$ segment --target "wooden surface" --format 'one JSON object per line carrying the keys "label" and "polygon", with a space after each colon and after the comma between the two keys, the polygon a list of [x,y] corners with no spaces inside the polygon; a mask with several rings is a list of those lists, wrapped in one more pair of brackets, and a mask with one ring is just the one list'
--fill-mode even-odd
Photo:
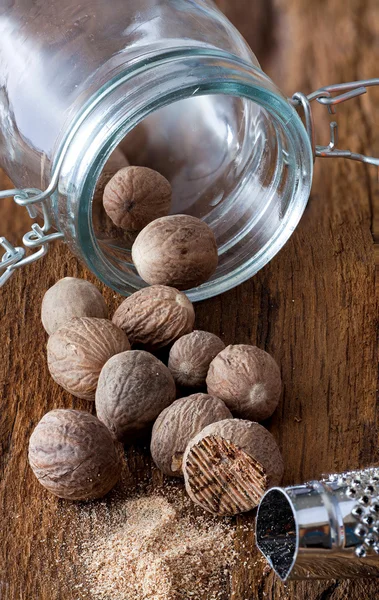
{"label": "wooden surface", "polygon": [[[269,426],[282,448],[286,466],[285,484],[298,483],[326,472],[367,465],[379,459],[377,398],[378,366],[378,290],[376,283],[379,231],[378,175],[375,169],[356,162],[317,161],[311,200],[299,227],[281,253],[252,280],[222,296],[197,305],[197,326],[221,334],[226,343],[254,343],[272,353],[281,366],[284,383],[283,400]],[[45,412],[54,407],[92,407],[88,403],[70,398],[53,383],[47,372],[45,353],[46,337],[41,328],[39,313],[43,291],[65,274],[92,278],[62,244],[54,246],[46,259],[18,273],[1,293],[0,310],[1,344],[0,391],[0,600],[74,600],[70,576],[75,560],[75,541],[79,525],[74,507],[59,513],[59,502],[40,488],[27,465],[27,445],[32,429]],[[297,90],[308,92],[328,83],[378,76],[379,52],[379,5],[376,0],[336,0],[329,2],[302,0],[218,0],[221,7],[244,34],[267,72],[287,95]],[[280,584],[272,573],[262,574],[262,563],[256,563],[252,539],[241,539],[241,547],[246,540],[251,570],[239,566],[234,575],[234,600],[369,600],[379,597],[379,581],[367,580]],[[338,114],[342,146],[379,155],[379,93],[375,92],[340,107]],[[1,232],[10,233],[10,240],[17,241],[30,222],[21,209],[15,210],[8,200],[0,205]],[[136,482],[150,469],[149,459],[142,450],[133,457],[132,469]],[[321,106],[317,112],[317,139],[324,144],[328,139],[328,115]],[[105,295],[112,308],[119,302],[108,289]],[[56,543],[64,538],[66,551]],[[1,185],[10,185],[3,176]]]}

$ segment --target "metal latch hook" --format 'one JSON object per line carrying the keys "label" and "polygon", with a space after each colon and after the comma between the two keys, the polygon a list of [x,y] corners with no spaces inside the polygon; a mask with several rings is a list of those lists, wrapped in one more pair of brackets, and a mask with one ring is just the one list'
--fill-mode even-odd
{"label": "metal latch hook", "polygon": [[300,92],[296,92],[289,100],[294,107],[303,107],[305,118],[305,125],[311,144],[314,160],[316,157],[325,158],[344,158],[378,166],[379,166],[379,158],[372,157],[346,150],[337,149],[338,137],[338,125],[334,120],[330,125],[330,143],[326,146],[319,146],[315,144],[314,122],[311,104],[314,100],[323,105],[327,106],[329,114],[335,114],[337,105],[367,93],[367,88],[379,85],[379,78],[370,79],[325,86],[308,95],[306,95]]}
{"label": "metal latch hook", "polygon": [[[41,208],[43,223],[42,227],[37,223],[33,223],[31,230],[24,235],[23,240],[23,247],[15,247],[4,237],[0,237],[0,245],[5,251],[0,261],[0,272],[4,271],[0,277],[0,288],[5,284],[17,269],[36,261],[47,253],[49,243],[63,237],[62,232],[50,232],[51,226],[49,211],[46,203],[50,197],[51,191],[50,189],[45,192],[34,188],[27,188],[22,190],[14,189],[0,192],[0,198],[12,197],[17,204],[26,207],[31,218],[35,219],[38,214],[36,208],[38,204]],[[25,253],[28,248],[36,250],[28,255]]]}

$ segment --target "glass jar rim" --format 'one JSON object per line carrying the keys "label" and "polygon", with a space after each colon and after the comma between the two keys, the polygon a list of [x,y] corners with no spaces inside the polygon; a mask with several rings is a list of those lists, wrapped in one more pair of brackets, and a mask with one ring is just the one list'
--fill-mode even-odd
{"label": "glass jar rim", "polygon": [[[202,300],[226,291],[248,279],[272,259],[289,238],[300,220],[308,199],[311,185],[313,164],[311,147],[305,127],[295,109],[262,70],[229,53],[204,47],[172,49],[158,54],[151,52],[135,61],[101,88],[93,99],[84,107],[73,125],[74,133],[70,132],[73,141],[79,141],[83,160],[79,160],[80,168],[75,168],[74,161],[78,159],[78,152],[72,152],[70,184],[66,185],[78,198],[74,234],[70,236],[76,251],[99,279],[119,293],[125,295],[141,288],[126,283],[124,272],[120,270],[106,257],[97,240],[93,228],[91,202],[98,178],[108,158],[125,136],[139,123],[152,113],[175,102],[196,96],[222,94],[248,99],[264,108],[278,124],[299,150],[300,161],[309,174],[308,181],[300,186],[290,200],[292,205],[272,238],[252,257],[237,269],[215,280],[209,281],[196,288],[186,292],[191,300]],[[118,107],[119,112],[110,126],[97,122],[97,135],[83,139],[82,126],[97,107],[101,106],[102,101],[121,89],[125,83],[150,70],[153,75],[158,66],[173,64],[179,61],[192,63],[191,82],[186,81],[186,77],[172,80],[165,92],[141,102],[134,109]],[[206,66],[219,74],[211,79],[202,75],[202,69]]]}

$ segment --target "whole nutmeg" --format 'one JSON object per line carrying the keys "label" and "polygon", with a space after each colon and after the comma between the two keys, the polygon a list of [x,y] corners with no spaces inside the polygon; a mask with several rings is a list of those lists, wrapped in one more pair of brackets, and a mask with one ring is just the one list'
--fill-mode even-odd
{"label": "whole nutmeg", "polygon": [[130,248],[135,239],[136,235],[126,231],[116,226],[106,213],[103,204],[103,196],[106,185],[115,174],[121,169],[129,166],[128,160],[120,149],[116,148],[107,161],[97,181],[92,202],[92,219],[95,232],[97,238],[104,241],[115,240],[122,243],[123,247]]}
{"label": "whole nutmeg", "polygon": [[248,345],[230,345],[220,352],[211,363],[206,380],[208,392],[221,398],[232,412],[237,416],[257,421],[261,421],[270,417],[277,407],[280,398],[282,385],[281,380],[280,370],[274,359],[266,352],[256,347]]}
{"label": "whole nutmeg", "polygon": [[166,346],[183,335],[192,331],[195,318],[194,308],[186,295],[176,289],[165,286],[156,285],[142,289],[125,299],[116,311],[113,317],[113,323],[124,330],[129,339],[131,344],[140,344],[149,349],[156,349]]}
{"label": "whole nutmeg", "polygon": [[59,327],[76,317],[88,317],[107,318],[108,314],[108,310],[105,301],[103,297],[95,285],[82,279],[70,277],[65,277],[57,282],[45,293],[42,303],[41,316],[43,327],[49,335],[53,334]]}
{"label": "whole nutmeg", "polygon": [[129,166],[118,171],[110,180],[105,187],[103,198],[104,209],[115,225],[127,230],[138,231],[142,229],[153,220],[168,214],[171,206],[172,192],[170,183],[158,172],[146,167],[136,166]]}
{"label": "whole nutmeg", "polygon": [[172,215],[155,220],[145,227],[138,235],[132,247],[132,258],[138,273],[144,281],[150,284],[164,284],[182,290],[195,287],[207,281],[216,269],[218,262],[217,245],[213,232],[206,223],[195,217],[186,215]]}
{"label": "whole nutmeg", "polygon": [[210,362],[226,347],[220,338],[213,334],[205,331],[195,330],[176,341],[170,350],[168,366],[177,384],[184,387],[192,387],[196,388],[204,386]]}
{"label": "whole nutmeg", "polygon": [[77,397],[94,401],[100,371],[108,359],[112,356],[130,349],[130,345],[127,337],[123,331],[111,322],[105,319],[89,318],[74,318],[60,328],[50,336],[47,346],[47,355],[49,371],[55,381],[67,391]]}
{"label": "whole nutmeg", "polygon": [[102,174],[114,174],[121,169],[129,166],[129,160],[119,145],[110,155],[103,169]]}
{"label": "whole nutmeg", "polygon": [[209,424],[233,417],[221,399],[202,393],[198,393],[177,400],[167,408],[161,412],[154,424],[152,433],[151,446],[152,457],[157,467],[167,475],[176,476],[182,476],[182,461],[184,452],[189,441]]}
{"label": "whole nutmeg", "polygon": [[101,173],[98,179],[95,192],[93,201],[102,204],[104,191],[107,184],[116,173],[120,170],[129,166],[129,162],[123,152],[117,147],[112,153],[105,164]]}
{"label": "whole nutmeg", "polygon": [[231,515],[248,511],[256,507],[267,488],[280,484],[283,474],[283,460],[275,440],[267,430],[257,423],[238,419],[227,419],[207,426],[188,443],[183,459],[183,468],[186,490],[193,501],[211,513],[219,515]]}
{"label": "whole nutmeg", "polygon": [[120,441],[126,442],[129,436],[149,425],[161,411],[174,401],[176,393],[175,383],[169,370],[164,364],[151,354],[141,350],[134,350],[115,355],[107,361],[100,374],[96,395],[96,408],[97,416]]}
{"label": "whole nutmeg", "polygon": [[58,409],[51,411],[44,416],[38,424],[32,434],[29,443],[29,462],[32,469],[39,482],[52,493],[61,498],[72,500],[89,500],[102,497],[112,489],[119,479],[121,472],[121,459],[110,432],[96,417],[87,412],[69,409]]}

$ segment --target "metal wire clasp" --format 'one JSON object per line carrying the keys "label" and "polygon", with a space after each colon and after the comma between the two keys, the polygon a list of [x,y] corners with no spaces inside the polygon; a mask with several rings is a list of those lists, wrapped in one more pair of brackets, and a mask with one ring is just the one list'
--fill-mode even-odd
{"label": "metal wire clasp", "polygon": [[[0,273],[4,271],[0,277],[0,288],[6,283],[15,271],[15,270],[35,261],[47,253],[49,243],[55,240],[63,238],[63,234],[59,232],[49,232],[51,228],[50,218],[46,203],[54,189],[50,185],[48,189],[44,192],[35,188],[15,189],[0,192],[0,199],[9,197],[13,197],[14,201],[19,205],[27,208],[30,218],[34,219],[38,216],[37,205],[41,207],[43,222],[42,227],[37,223],[33,223],[31,230],[24,235],[22,242],[24,247],[15,247],[4,237],[0,237],[0,245],[5,251],[0,261]],[[27,256],[26,252],[27,248],[36,250]]]}
{"label": "metal wire clasp", "polygon": [[379,158],[372,157],[346,150],[337,149],[338,137],[338,124],[334,121],[330,123],[330,141],[328,146],[322,146],[316,145],[315,138],[313,116],[311,106],[311,102],[315,100],[321,104],[326,105],[330,114],[336,114],[336,105],[366,93],[368,87],[379,85],[379,78],[378,78],[326,86],[308,95],[297,91],[289,100],[292,105],[296,107],[302,107],[305,115],[305,124],[311,144],[314,160],[316,157],[327,158],[345,158],[374,165],[379,167]]}

